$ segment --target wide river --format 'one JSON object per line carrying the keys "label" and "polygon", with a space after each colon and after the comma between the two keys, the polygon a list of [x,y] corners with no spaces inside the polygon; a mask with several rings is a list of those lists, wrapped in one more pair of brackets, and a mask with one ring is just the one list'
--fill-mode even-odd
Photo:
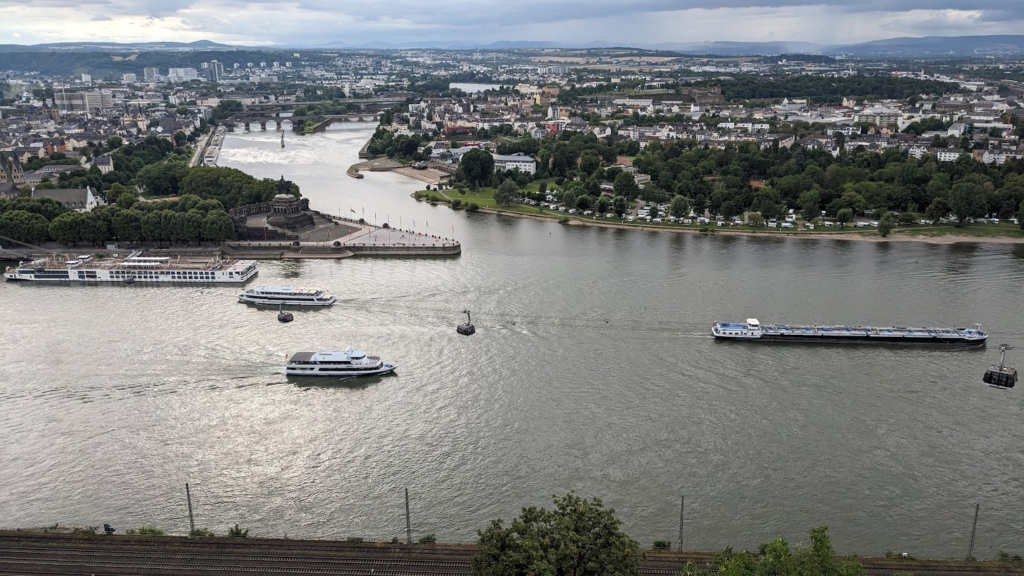
{"label": "wide river", "polygon": [[[975,504],[980,504],[975,556],[1024,552],[1024,386],[1001,392],[980,382],[1001,341],[1019,344],[1008,360],[1024,368],[1024,246],[943,245],[703,236],[580,227],[432,207],[409,198],[417,183],[390,172],[355,180],[344,175],[373,128],[350,123],[321,135],[302,137],[270,131],[230,134],[220,162],[258,176],[295,180],[316,208],[458,238],[465,246],[460,258],[260,262],[259,284],[293,284],[329,288],[340,300],[331,309],[299,311],[293,324],[278,324],[274,312],[236,303],[237,286],[64,286],[0,284],[0,518],[6,527],[107,522],[122,530],[152,523],[178,535],[189,530],[184,485],[190,482],[197,525],[222,533],[237,522],[257,536],[405,538],[403,487],[409,489],[414,537],[434,532],[439,541],[471,541],[490,519],[512,517],[522,505],[549,505],[552,494],[599,496],[621,516],[628,532],[646,546],[661,538],[677,541],[680,495],[685,495],[685,548],[748,547],[778,536],[805,542],[807,528],[828,523],[838,551],[877,556],[890,549],[920,556],[965,556]],[[780,322],[982,325],[993,334],[986,350],[788,346],[722,343],[708,337],[712,321],[751,318]],[[362,381],[293,382],[282,375],[286,353],[360,346],[399,365],[398,375]],[[470,308],[478,334],[467,339],[454,331]]]}

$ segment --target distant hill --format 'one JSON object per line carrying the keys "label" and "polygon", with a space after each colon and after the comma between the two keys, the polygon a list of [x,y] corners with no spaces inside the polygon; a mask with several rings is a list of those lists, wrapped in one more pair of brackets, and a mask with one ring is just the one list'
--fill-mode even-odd
{"label": "distant hill", "polygon": [[[744,56],[797,54],[843,55],[860,58],[885,57],[1003,55],[1024,55],[1024,35],[992,35],[982,36],[895,38],[848,45],[825,45],[800,41],[747,42],[719,41],[679,43],[639,43],[631,48],[665,51],[694,55]],[[353,44],[338,41],[323,43],[313,46],[271,46],[259,47],[228,45],[205,40],[193,42],[151,42],[129,43],[103,42],[71,42],[30,45],[0,44],[0,53],[37,53],[56,54],[72,52],[85,53],[232,51],[277,51],[293,49],[380,50],[414,49],[471,50],[560,49],[584,49],[621,47],[621,43],[602,41],[575,44],[562,42],[501,40],[485,44],[459,40],[444,41],[372,42]]]}
{"label": "distant hill", "polygon": [[189,43],[167,42],[118,43],[114,42],[72,42],[29,45],[0,44],[0,52],[53,52],[57,51],[78,52],[129,52],[156,51],[235,50],[243,47],[222,44],[206,40],[201,40]]}
{"label": "distant hill", "polygon": [[969,36],[947,37],[934,36],[915,38],[904,37],[881,40],[845,46],[827,48],[828,53],[863,57],[868,56],[924,56],[955,55],[1017,55],[1024,54],[1024,35],[991,35],[987,36]]}

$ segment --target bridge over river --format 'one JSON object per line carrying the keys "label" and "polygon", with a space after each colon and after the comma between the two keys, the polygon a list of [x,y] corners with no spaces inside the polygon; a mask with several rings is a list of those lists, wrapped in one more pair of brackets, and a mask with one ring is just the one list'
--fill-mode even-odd
{"label": "bridge over river", "polygon": [[239,126],[243,126],[245,131],[255,130],[255,126],[259,126],[260,130],[268,131],[268,126],[273,125],[275,130],[296,130],[310,120],[318,123],[310,132],[321,132],[334,122],[375,122],[379,120],[382,112],[366,112],[330,115],[288,116],[281,116],[286,113],[279,112],[274,114],[260,113],[241,113],[231,117],[226,123],[229,130],[233,131]]}

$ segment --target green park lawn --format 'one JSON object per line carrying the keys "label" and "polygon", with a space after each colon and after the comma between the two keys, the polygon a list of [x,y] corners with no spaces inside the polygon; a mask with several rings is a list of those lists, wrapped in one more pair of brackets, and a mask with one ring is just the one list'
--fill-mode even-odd
{"label": "green park lawn", "polygon": [[971,224],[958,227],[948,224],[931,226],[911,227],[895,227],[894,232],[902,235],[911,236],[935,237],[948,236],[959,236],[983,238],[995,238],[999,237],[1014,238],[1024,238],[1024,232],[1016,225],[1005,223],[998,224]]}

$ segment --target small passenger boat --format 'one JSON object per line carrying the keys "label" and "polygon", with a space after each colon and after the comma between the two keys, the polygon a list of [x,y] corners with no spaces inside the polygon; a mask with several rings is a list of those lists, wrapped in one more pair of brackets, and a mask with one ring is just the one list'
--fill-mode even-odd
{"label": "small passenger boat", "polygon": [[349,347],[344,351],[299,352],[294,354],[287,360],[286,369],[286,375],[293,376],[366,376],[387,374],[394,371],[398,366],[383,361],[377,356],[368,356],[366,352]]}

